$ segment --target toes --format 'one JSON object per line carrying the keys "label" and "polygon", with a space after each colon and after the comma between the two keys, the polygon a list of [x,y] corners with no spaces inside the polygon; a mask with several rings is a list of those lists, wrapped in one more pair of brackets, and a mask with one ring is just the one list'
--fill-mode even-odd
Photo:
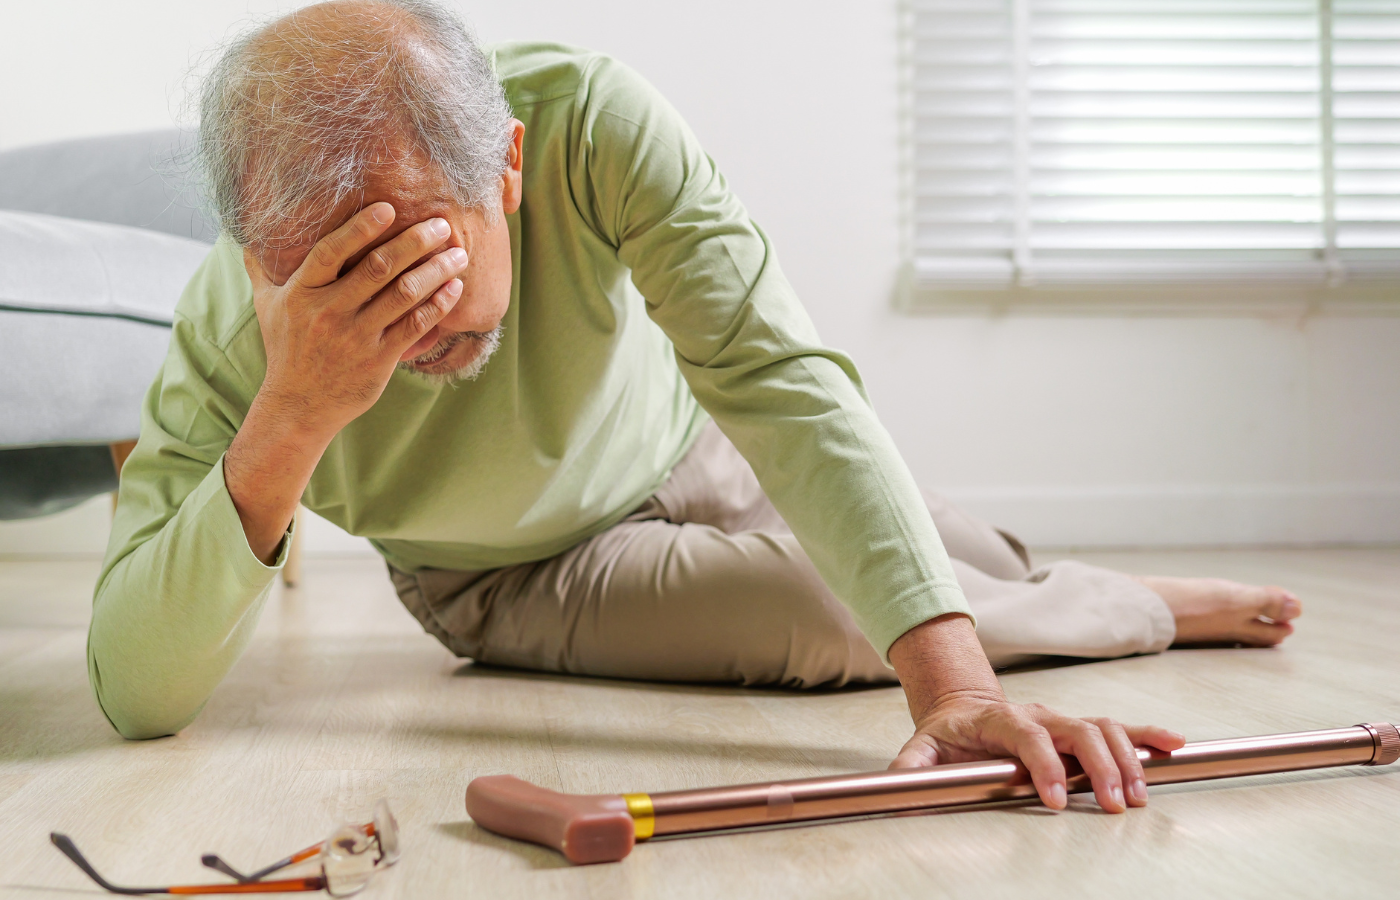
{"label": "toes", "polygon": [[1272,586],[1261,589],[1265,594],[1263,602],[1259,608],[1259,614],[1277,622],[1285,622],[1299,616],[1302,610],[1301,602],[1294,594],[1281,588]]}
{"label": "toes", "polygon": [[1281,642],[1294,632],[1294,628],[1289,622],[1272,623],[1256,620],[1246,623],[1239,630],[1235,638],[1243,643],[1255,646],[1273,646]]}

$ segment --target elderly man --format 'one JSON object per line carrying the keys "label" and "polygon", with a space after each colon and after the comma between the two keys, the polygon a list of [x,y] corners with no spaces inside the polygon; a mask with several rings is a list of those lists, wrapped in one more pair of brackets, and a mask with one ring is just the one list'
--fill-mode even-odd
{"label": "elderly man", "polygon": [[1020,544],[918,489],[870,406],[851,360],[821,343],[760,232],[673,109],[633,72],[603,55],[550,44],[509,44],[484,53],[451,15],[427,0],[361,1],[311,6],[233,44],[207,81],[201,104],[202,157],[224,235],[181,299],[164,369],[148,394],[139,444],[126,465],[111,544],[96,595],[89,647],[90,678],[109,721],[131,739],[172,734],[191,721],[247,643],[284,555],[298,502],[375,543],[407,608],[453,652],[492,664],[628,678],[804,686],[901,681],[916,727],[894,764],[919,765],[1014,753],[1026,762],[1047,805],[1065,805],[1065,772],[1057,752],[1075,755],[1091,775],[1099,804],[1114,812],[1147,800],[1133,744],[1178,747],[1180,735],[1008,703],[988,663],[1047,653],[1105,657],[1162,650],[1175,639],[1278,643],[1300,607],[1286,591],[1216,581],[1136,578],[1070,562],[1031,571]]}

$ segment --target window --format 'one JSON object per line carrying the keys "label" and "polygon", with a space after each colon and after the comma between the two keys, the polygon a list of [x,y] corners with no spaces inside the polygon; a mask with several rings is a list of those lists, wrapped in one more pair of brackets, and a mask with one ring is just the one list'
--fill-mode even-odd
{"label": "window", "polygon": [[1190,286],[1304,287],[1317,292],[1348,285],[1388,296],[1400,295],[1400,0],[905,0],[906,296],[914,300],[1013,291],[1034,294],[1056,289],[1131,291],[1147,285],[1188,294]]}

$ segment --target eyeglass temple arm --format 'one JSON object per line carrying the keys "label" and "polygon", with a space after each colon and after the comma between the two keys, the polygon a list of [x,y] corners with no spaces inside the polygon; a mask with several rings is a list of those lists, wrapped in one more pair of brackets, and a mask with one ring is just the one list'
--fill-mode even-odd
{"label": "eyeglass temple arm", "polygon": [[149,887],[134,888],[113,885],[100,875],[85,858],[68,836],[58,833],[51,833],[50,838],[54,845],[97,884],[109,892],[123,895],[166,894],[189,895],[212,894],[318,891],[324,889],[324,879],[318,876],[271,882],[228,884]]}
{"label": "eyeglass temple arm", "polygon": [[51,842],[66,856],[95,882],[109,892],[126,895],[137,895],[155,893],[166,893],[166,888],[143,888],[121,887],[113,885],[100,875],[85,858],[67,835],[55,832],[50,834]]}
{"label": "eyeglass temple arm", "polygon": [[202,865],[234,879],[237,883],[248,883],[255,880],[252,876],[243,874],[229,865],[216,854],[204,854],[201,858]]}
{"label": "eyeglass temple arm", "polygon": [[[249,874],[241,874],[216,854],[206,854],[200,858],[203,865],[233,878],[240,883],[258,882],[269,874],[314,857],[322,851],[325,842],[319,842],[294,854]],[[376,834],[374,823],[370,822],[363,827],[367,835],[372,836]]]}

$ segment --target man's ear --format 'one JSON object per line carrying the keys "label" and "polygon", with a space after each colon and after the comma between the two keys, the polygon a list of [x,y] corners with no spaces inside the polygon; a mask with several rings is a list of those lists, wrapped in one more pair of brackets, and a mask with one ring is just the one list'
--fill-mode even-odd
{"label": "man's ear", "polygon": [[502,206],[504,214],[514,214],[520,207],[523,187],[523,141],[525,126],[517,119],[511,119],[512,139],[507,151],[507,167],[503,175]]}

